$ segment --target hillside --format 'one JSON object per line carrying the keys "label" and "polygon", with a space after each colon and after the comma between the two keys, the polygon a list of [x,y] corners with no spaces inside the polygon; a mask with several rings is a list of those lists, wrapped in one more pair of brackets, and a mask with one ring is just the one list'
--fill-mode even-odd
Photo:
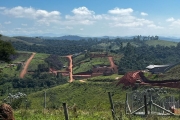
{"label": "hillside", "polygon": [[[124,112],[125,102],[126,93],[136,90],[142,90],[147,89],[153,87],[136,85],[133,87],[128,87],[116,86],[118,79],[122,77],[122,75],[114,74],[108,74],[108,76],[104,76],[105,71],[101,72],[97,77],[85,78],[79,77],[75,78],[75,75],[82,74],[82,72],[89,71],[93,72],[93,70],[97,73],[97,71],[106,70],[106,68],[116,68],[111,65],[114,63],[117,64],[122,57],[122,55],[109,52],[94,52],[84,51],[84,52],[72,55],[73,65],[73,73],[74,81],[68,84],[69,76],[69,62],[67,56],[51,55],[53,54],[36,53],[28,67],[28,71],[24,79],[19,79],[19,73],[23,67],[23,63],[19,66],[13,66],[5,68],[9,64],[1,63],[0,66],[5,66],[2,70],[3,77],[0,82],[0,89],[1,93],[0,100],[3,101],[5,97],[7,97],[9,93],[13,94],[19,92],[26,93],[27,95],[24,99],[14,100],[12,103],[13,107],[22,109],[23,116],[16,109],[15,114],[17,118],[21,118],[26,119],[23,117],[32,118],[32,113],[37,120],[41,114],[47,113],[45,119],[50,119],[50,115],[52,119],[58,119],[62,118],[63,114],[62,103],[67,103],[70,116],[71,119],[75,119],[76,114],[79,119],[95,120],[104,119],[112,119],[111,111],[108,96],[108,92],[111,92],[114,104],[117,111],[117,115],[125,119],[128,119]],[[19,56],[15,57],[12,63],[23,61],[24,62],[33,54],[30,52],[18,52]],[[178,94],[177,90],[167,89],[167,92],[176,94],[176,99],[178,99]],[[47,109],[42,112],[45,104],[44,101],[45,92],[46,90],[46,107]],[[128,116],[132,119],[141,119],[140,117]],[[93,69],[92,69],[94,65],[98,69]],[[114,62],[112,63],[110,62],[111,58]],[[8,103],[11,99],[6,99]],[[24,111],[23,110],[24,108],[29,109]],[[55,117],[57,118],[52,118],[52,116]],[[74,112],[76,107],[76,112]],[[5,74],[5,70],[7,70]]]}
{"label": "hillside", "polygon": [[147,45],[154,46],[158,45],[163,46],[169,46],[167,47],[173,46],[177,46],[177,42],[170,41],[162,40],[148,40],[145,42]]}
{"label": "hillside", "polygon": [[6,36],[1,36],[1,40],[12,42],[21,42],[28,45],[32,45],[32,44],[20,39],[15,38]]}

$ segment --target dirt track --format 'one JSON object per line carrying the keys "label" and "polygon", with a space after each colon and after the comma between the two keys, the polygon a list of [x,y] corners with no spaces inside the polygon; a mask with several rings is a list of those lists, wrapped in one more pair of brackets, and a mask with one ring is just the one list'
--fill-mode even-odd
{"label": "dirt track", "polygon": [[73,78],[72,69],[73,66],[72,61],[72,55],[67,55],[69,56],[65,56],[69,59],[69,68],[68,66],[69,70],[69,76],[70,78],[69,82],[73,82]]}
{"label": "dirt track", "polygon": [[111,68],[114,68],[114,70],[117,74],[118,71],[117,66],[114,64],[113,57],[108,57],[109,61],[111,65]]}
{"label": "dirt track", "polygon": [[22,71],[21,72],[19,77],[21,78],[25,78],[24,77],[27,72],[28,67],[31,61],[36,53],[33,53],[29,59],[25,62],[25,65]]}

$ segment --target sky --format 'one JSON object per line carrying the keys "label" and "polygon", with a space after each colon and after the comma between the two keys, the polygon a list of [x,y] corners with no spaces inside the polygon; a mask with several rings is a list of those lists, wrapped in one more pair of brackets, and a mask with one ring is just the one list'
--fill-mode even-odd
{"label": "sky", "polygon": [[107,36],[133,36],[135,35],[152,36],[156,35],[161,36],[165,36],[180,37],[180,6],[180,0],[0,0],[0,34],[8,36],[52,36],[75,35],[92,37]]}

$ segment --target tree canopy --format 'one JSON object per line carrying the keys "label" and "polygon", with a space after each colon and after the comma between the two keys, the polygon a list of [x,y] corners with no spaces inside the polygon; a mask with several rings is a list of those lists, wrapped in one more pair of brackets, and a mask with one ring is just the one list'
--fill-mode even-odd
{"label": "tree canopy", "polygon": [[[0,40],[0,61],[9,62],[11,61],[10,56],[13,54],[15,54],[15,50],[11,43],[9,42],[4,41]],[[0,36],[1,38],[1,34]]]}

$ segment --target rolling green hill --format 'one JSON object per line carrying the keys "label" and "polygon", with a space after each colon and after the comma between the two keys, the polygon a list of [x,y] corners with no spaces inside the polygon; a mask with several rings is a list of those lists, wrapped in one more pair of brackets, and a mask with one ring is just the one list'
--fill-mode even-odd
{"label": "rolling green hill", "polygon": [[145,44],[152,46],[160,45],[161,46],[169,46],[167,47],[173,46],[177,46],[177,42],[170,41],[160,40],[148,40],[144,42],[147,43]]}
{"label": "rolling green hill", "polygon": [[17,38],[5,36],[1,36],[1,40],[12,42],[20,42],[24,43],[28,45],[32,45],[34,43],[30,43],[28,42]]}

